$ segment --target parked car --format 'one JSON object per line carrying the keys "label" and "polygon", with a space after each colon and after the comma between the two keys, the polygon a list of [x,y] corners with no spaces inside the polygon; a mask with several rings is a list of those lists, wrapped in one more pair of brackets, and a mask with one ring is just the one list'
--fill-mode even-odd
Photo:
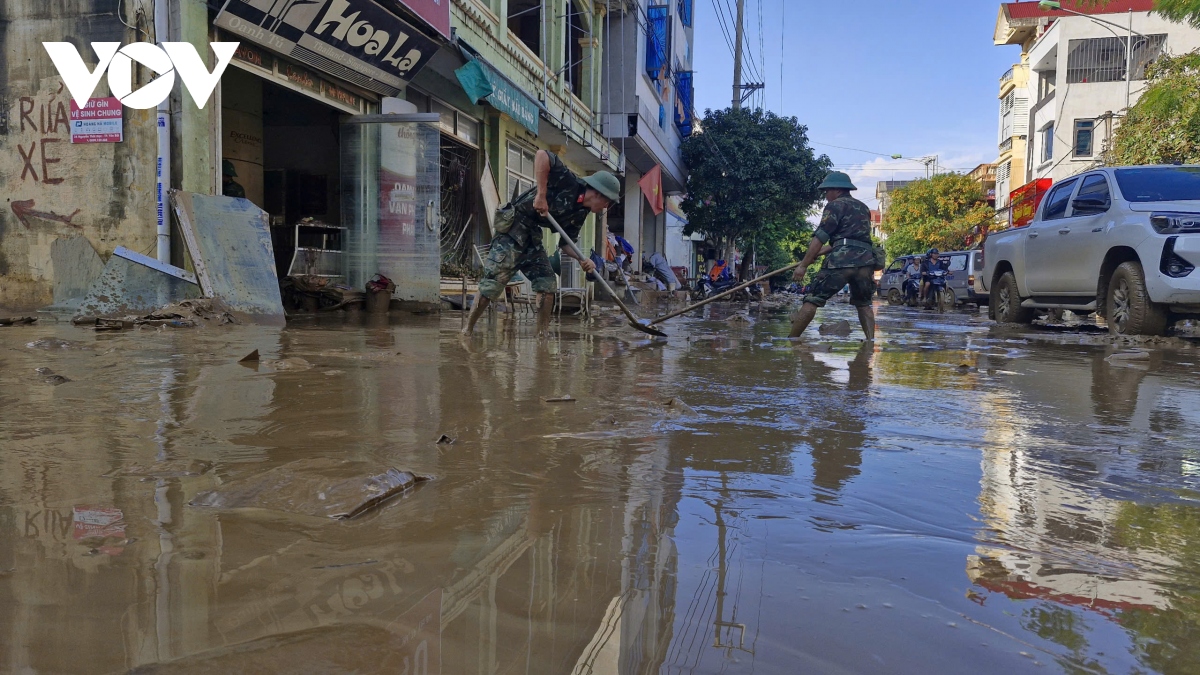
{"label": "parked car", "polygon": [[[940,256],[947,261],[947,271],[953,275],[947,285],[953,293],[955,305],[967,302],[983,304],[987,301],[986,293],[977,287],[978,281],[978,271],[982,266],[982,251],[955,251],[944,253]],[[903,303],[904,296],[903,283],[907,276],[904,270],[913,259],[920,263],[924,255],[898,257],[883,271],[878,290],[879,295],[895,306]]]}
{"label": "parked car", "polygon": [[1045,196],[1029,226],[990,234],[985,242],[982,280],[991,297],[989,313],[999,322],[1030,323],[1038,310],[1070,310],[1077,313],[1096,313],[1104,317],[1115,334],[1162,335],[1174,319],[1200,315],[1200,274],[1193,273],[1200,262],[1200,166],[1140,166],[1097,169],[1059,182]]}

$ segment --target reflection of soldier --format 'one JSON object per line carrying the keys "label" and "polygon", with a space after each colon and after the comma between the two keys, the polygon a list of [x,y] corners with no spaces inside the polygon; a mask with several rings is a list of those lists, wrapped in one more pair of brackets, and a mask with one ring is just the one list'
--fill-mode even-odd
{"label": "reflection of soldier", "polygon": [[232,162],[227,159],[223,161],[223,195],[226,196],[240,198],[246,198],[245,188],[234,180],[238,175]]}
{"label": "reflection of soldier", "polygon": [[[872,381],[871,360],[874,348],[866,342],[848,364],[849,375],[845,394],[831,396],[819,412],[829,424],[810,428],[809,436],[813,466],[813,482],[817,493],[815,497],[817,502],[832,503],[836,501],[836,495],[850,480],[859,475],[862,457],[862,447],[865,442],[865,418],[861,409],[865,401],[864,396]],[[828,376],[832,369],[816,360],[812,353],[799,352],[799,364],[808,381],[823,379],[832,382]]]}
{"label": "reflection of soldier", "polygon": [[799,338],[815,317],[817,310],[844,287],[849,286],[851,304],[857,308],[861,326],[868,341],[873,340],[875,333],[875,319],[871,303],[875,289],[874,272],[874,253],[871,238],[870,210],[865,204],[851,196],[850,192],[857,189],[846,174],[832,171],[818,188],[824,191],[827,202],[820,225],[812,239],[804,259],[794,272],[793,281],[802,282],[811,264],[821,255],[827,255],[822,268],[813,282],[792,325],[791,338]]}

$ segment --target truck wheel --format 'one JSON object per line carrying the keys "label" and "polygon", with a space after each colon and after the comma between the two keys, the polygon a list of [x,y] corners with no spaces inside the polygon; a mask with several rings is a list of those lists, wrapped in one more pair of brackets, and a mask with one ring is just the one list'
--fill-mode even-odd
{"label": "truck wheel", "polygon": [[990,301],[990,311],[994,311],[996,322],[1005,323],[1030,324],[1034,317],[1034,311],[1021,306],[1021,301],[1015,277],[1012,272],[1005,272],[993,286]]}
{"label": "truck wheel", "polygon": [[903,297],[898,289],[893,288],[889,292],[887,297],[889,304],[894,306],[903,304]]}
{"label": "truck wheel", "polygon": [[1106,301],[1108,325],[1112,333],[1120,335],[1161,335],[1165,333],[1168,325],[1168,312],[1164,307],[1151,301],[1146,288],[1144,272],[1140,262],[1130,261],[1118,266],[1111,279]]}

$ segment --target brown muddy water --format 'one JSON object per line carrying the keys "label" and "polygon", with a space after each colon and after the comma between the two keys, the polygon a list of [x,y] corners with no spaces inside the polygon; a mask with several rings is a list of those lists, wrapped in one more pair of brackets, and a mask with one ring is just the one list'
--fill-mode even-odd
{"label": "brown muddy water", "polygon": [[[878,345],[811,334],[808,347],[791,345],[785,315],[751,313],[754,322],[729,322],[729,308],[667,323],[670,342],[650,343],[609,315],[586,327],[568,316],[555,340],[538,343],[531,322],[486,325],[472,341],[459,341],[459,315],[296,323],[284,330],[238,326],[99,334],[62,324],[0,329],[0,673],[234,672],[468,674],[1200,672],[1200,396],[1196,376],[1200,350],[1189,345],[1152,346],[1148,358],[1110,360],[1108,341],[1072,331],[998,331],[980,316],[882,308]],[[351,519],[334,520],[348,491],[377,496],[416,477],[433,477]],[[827,308],[817,322],[854,317],[845,305]],[[263,357],[255,367],[236,362],[255,348]]]}

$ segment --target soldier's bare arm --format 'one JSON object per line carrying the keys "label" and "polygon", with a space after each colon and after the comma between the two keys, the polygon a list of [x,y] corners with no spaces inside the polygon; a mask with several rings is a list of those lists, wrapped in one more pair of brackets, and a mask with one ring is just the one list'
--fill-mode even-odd
{"label": "soldier's bare arm", "polygon": [[548,152],[544,150],[539,150],[535,157],[535,178],[537,190],[533,206],[536,212],[544,216],[549,212],[547,188],[551,164],[550,156]]}

